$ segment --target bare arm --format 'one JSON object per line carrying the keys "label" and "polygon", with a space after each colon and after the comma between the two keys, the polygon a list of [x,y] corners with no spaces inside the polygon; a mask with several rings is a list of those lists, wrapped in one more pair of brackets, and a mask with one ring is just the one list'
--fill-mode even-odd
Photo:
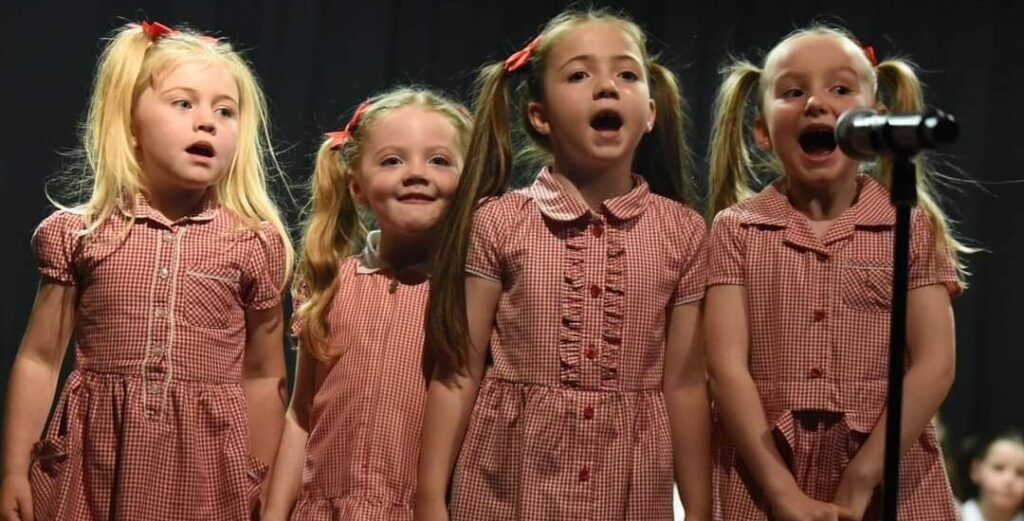
{"label": "bare arm", "polygon": [[491,280],[469,275],[466,279],[466,297],[467,317],[471,346],[468,366],[465,375],[457,375],[450,384],[434,380],[430,383],[424,419],[418,477],[416,520],[444,518],[446,493],[450,477],[457,459],[484,371],[488,346],[498,301],[502,289],[500,283]]}
{"label": "bare arm", "polygon": [[291,402],[285,417],[285,422],[270,482],[266,507],[261,518],[265,521],[283,520],[287,519],[300,491],[303,467],[305,463],[305,450],[310,428],[309,415],[315,388],[315,369],[317,361],[304,350],[300,349],[298,354],[293,392]]}
{"label": "bare arm", "polygon": [[[280,305],[264,310],[246,310],[247,339],[242,386],[246,398],[248,415],[250,450],[254,457],[268,464],[273,464],[284,421],[286,373],[283,349],[283,318],[282,309]],[[261,496],[266,497],[265,488]]]}
{"label": "bare arm", "polygon": [[688,521],[711,520],[711,431],[710,408],[705,355],[701,327],[701,302],[675,306],[670,310],[663,382],[663,390],[668,411],[672,440],[675,475]]}
{"label": "bare arm", "polygon": [[3,438],[3,489],[0,495],[0,505],[4,519],[32,519],[30,493],[28,487],[28,478],[32,447],[40,437],[55,395],[60,369],[74,326],[77,291],[75,287],[44,279],[38,291],[23,338],[12,368],[7,394]]}

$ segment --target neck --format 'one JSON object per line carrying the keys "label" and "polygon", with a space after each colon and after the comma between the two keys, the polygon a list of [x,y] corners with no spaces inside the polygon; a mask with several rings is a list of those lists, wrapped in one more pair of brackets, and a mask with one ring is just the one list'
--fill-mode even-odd
{"label": "neck", "polygon": [[383,260],[396,271],[401,271],[407,267],[425,263],[429,261],[430,245],[433,237],[432,233],[412,235],[405,235],[381,229],[378,252]]}
{"label": "neck", "polygon": [[144,191],[148,204],[168,219],[174,221],[191,214],[199,207],[209,188],[204,188],[200,190],[189,190],[160,187],[156,189],[151,189],[147,187]]}
{"label": "neck", "polygon": [[626,194],[633,188],[632,171],[632,156],[624,160],[597,167],[579,168],[567,162],[560,161],[556,158],[552,167],[552,172],[556,180],[571,194],[590,208],[595,210],[599,209],[602,203],[606,200]]}
{"label": "neck", "polygon": [[985,521],[1010,521],[1016,513],[1017,511],[999,507],[988,502],[979,496],[978,501],[979,508]]}
{"label": "neck", "polygon": [[808,185],[794,181],[790,178],[785,178],[785,191],[790,204],[809,219],[813,221],[827,221],[834,220],[853,204],[856,199],[858,190],[856,175],[844,177],[840,182],[820,185]]}

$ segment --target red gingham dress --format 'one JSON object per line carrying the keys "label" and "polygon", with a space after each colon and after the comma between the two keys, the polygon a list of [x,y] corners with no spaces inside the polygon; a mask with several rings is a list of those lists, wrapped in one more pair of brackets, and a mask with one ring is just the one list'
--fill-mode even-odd
{"label": "red gingham dress", "polygon": [[[709,285],[745,285],[748,302],[750,337],[749,368],[780,450],[802,490],[816,500],[832,502],[843,471],[871,433],[886,404],[895,210],[890,205],[888,191],[871,177],[860,175],[858,200],[835,220],[822,241],[813,235],[805,217],[790,206],[779,180],[756,196],[719,213],[712,228],[709,252]],[[901,459],[898,517],[902,521],[956,520],[956,509],[933,424]],[[715,413],[714,519],[721,521],[767,520],[766,500],[729,439]],[[936,250],[928,217],[917,209],[912,212],[909,289],[943,283],[953,297],[961,291],[950,256]],[[878,519],[878,492],[864,519]]]}
{"label": "red gingham dress", "polygon": [[139,197],[134,225],[125,213],[116,211],[95,233],[82,237],[82,217],[61,210],[49,216],[38,228],[33,242],[42,276],[77,288],[74,369],[66,381],[44,438],[34,448],[30,479],[36,516],[40,520],[246,520],[267,467],[249,453],[246,403],[240,384],[246,336],[244,308],[269,309],[280,304],[284,261],[283,242],[268,224],[258,231],[244,228],[239,220],[218,205],[212,194],[194,214],[171,222]]}
{"label": "red gingham dress", "polygon": [[[316,364],[315,391],[310,413],[310,425],[300,495],[290,517],[293,521],[320,520],[373,521],[412,520],[423,410],[426,402],[426,382],[422,370],[424,312],[429,290],[427,279],[410,271],[411,281],[403,275],[401,284],[377,257],[375,248],[376,232],[371,232],[367,248],[361,256],[349,256],[339,265],[338,288],[328,315],[332,351],[342,355],[335,362]],[[297,335],[302,325],[296,321],[292,329]]]}
{"label": "red gingham dress", "polygon": [[531,187],[482,202],[475,216],[466,271],[503,284],[490,343],[492,362],[482,383],[454,475],[451,509],[452,520],[672,520],[673,461],[668,416],[662,390],[667,315],[673,306],[701,300],[705,284],[703,241],[707,231],[699,214],[681,204],[651,193],[644,179],[634,176],[635,187],[628,193],[605,201],[597,213],[570,196],[546,169]]}

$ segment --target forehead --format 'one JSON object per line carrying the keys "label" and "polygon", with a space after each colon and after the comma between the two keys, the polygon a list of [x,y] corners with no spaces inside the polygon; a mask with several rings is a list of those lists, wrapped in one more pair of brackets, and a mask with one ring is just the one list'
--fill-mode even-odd
{"label": "forehead", "polygon": [[772,50],[767,57],[764,69],[766,78],[772,80],[787,74],[810,74],[846,68],[856,71],[863,78],[870,77],[870,65],[862,50],[853,42],[845,38],[827,34],[807,34],[785,41]]}
{"label": "forehead", "polygon": [[373,120],[366,132],[366,141],[369,146],[374,148],[386,146],[399,145],[415,142],[431,145],[455,146],[456,130],[448,117],[435,110],[415,105],[408,105],[385,111]]}
{"label": "forehead", "polygon": [[638,43],[633,36],[620,25],[613,22],[601,21],[589,21],[567,30],[562,37],[555,42],[549,52],[549,60],[556,65],[560,65],[565,61],[580,56],[594,56],[601,57],[625,55],[631,56],[638,61],[643,61],[643,54]]}
{"label": "forehead", "polygon": [[169,63],[160,70],[154,71],[152,79],[154,85],[163,90],[175,88],[187,88],[195,90],[206,90],[213,91],[218,94],[227,94],[237,99],[239,90],[236,80],[227,66],[219,61],[212,59],[191,59]]}
{"label": "forehead", "polygon": [[1024,446],[1018,443],[1008,440],[997,440],[989,449],[985,458],[986,461],[998,461],[1006,463],[1012,463],[1020,466],[1024,466]]}

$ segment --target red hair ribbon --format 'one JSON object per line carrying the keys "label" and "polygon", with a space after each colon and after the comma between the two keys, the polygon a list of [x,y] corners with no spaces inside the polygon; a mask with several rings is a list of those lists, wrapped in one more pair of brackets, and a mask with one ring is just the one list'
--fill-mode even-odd
{"label": "red hair ribbon", "polygon": [[877,67],[878,62],[874,47],[865,45],[858,39],[854,39],[854,41],[862,50],[865,56],[873,67]]}
{"label": "red hair ribbon", "polygon": [[338,131],[327,132],[325,135],[331,139],[331,148],[337,148],[345,144],[352,135],[356,128],[359,124],[364,114],[369,108],[371,104],[371,100],[366,100],[356,109],[351,118],[342,130]]}
{"label": "red hair ribbon", "polygon": [[176,33],[176,31],[165,25],[158,22],[149,22],[148,20],[142,22],[141,27],[143,32],[148,36],[150,40],[154,42],[163,37]]}
{"label": "red hair ribbon", "polygon": [[537,36],[523,48],[509,56],[504,63],[505,72],[512,73],[526,65],[536,48],[540,44],[541,37]]}

